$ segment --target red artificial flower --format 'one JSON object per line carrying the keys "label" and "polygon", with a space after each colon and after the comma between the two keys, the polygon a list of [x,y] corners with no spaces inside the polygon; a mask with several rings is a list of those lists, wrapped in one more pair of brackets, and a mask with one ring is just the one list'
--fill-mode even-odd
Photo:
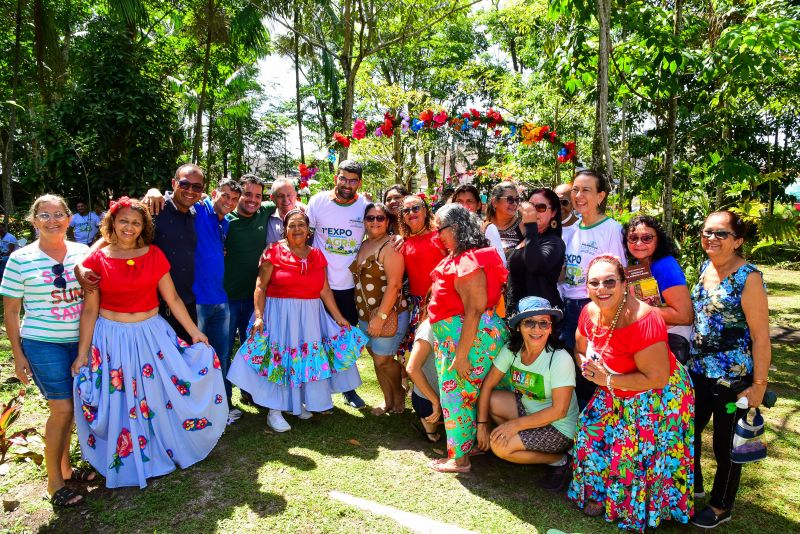
{"label": "red artificial flower", "polygon": [[473,120],[472,127],[474,128],[478,128],[480,124],[480,122],[479,120],[475,120],[474,122]]}
{"label": "red artificial flower", "polygon": [[299,169],[300,176],[304,178],[308,176],[309,173],[307,165],[300,163],[298,166],[298,171]]}
{"label": "red artificial flower", "polygon": [[421,113],[419,118],[428,125],[433,119],[434,118],[432,110],[428,109]]}
{"label": "red artificial flower", "polygon": [[494,132],[495,137],[500,137],[501,133],[501,130],[497,129]]}
{"label": "red artificial flower", "polygon": [[120,209],[124,207],[131,207],[133,201],[128,196],[124,196],[115,201],[111,200],[109,204],[109,213],[114,214]]}
{"label": "red artificial flower", "polygon": [[301,181],[299,184],[300,189],[302,189],[308,187],[308,182],[306,181]]}
{"label": "red artificial flower", "polygon": [[438,127],[441,126],[446,123],[448,116],[448,115],[445,110],[441,110],[437,115],[433,117],[433,118],[435,125],[434,127]]}
{"label": "red artificial flower", "polygon": [[333,136],[335,142],[336,142],[341,145],[345,148],[348,148],[350,145],[350,139],[338,132],[335,132]]}
{"label": "red artificial flower", "polygon": [[392,137],[394,133],[394,126],[393,117],[387,113],[385,117],[384,121],[380,128],[383,136],[388,137]]}
{"label": "red artificial flower", "polygon": [[476,118],[480,118],[480,114],[481,115],[479,111],[473,108],[470,108],[470,112],[472,117],[478,119]]}
{"label": "red artificial flower", "polygon": [[549,133],[549,140],[551,143],[555,142],[557,136],[557,132],[555,131],[553,131]]}

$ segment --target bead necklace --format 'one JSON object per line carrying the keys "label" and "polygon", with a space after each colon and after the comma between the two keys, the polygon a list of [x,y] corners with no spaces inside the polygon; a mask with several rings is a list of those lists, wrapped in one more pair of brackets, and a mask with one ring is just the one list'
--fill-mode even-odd
{"label": "bead necklace", "polygon": [[[613,336],[613,332],[615,328],[622,311],[625,307],[627,300],[627,291],[625,291],[622,301],[617,309],[614,317],[605,335],[607,336],[605,344],[601,350],[597,351],[597,354],[602,357],[603,354],[607,348]],[[602,315],[599,314],[597,322],[593,321],[592,336],[592,346],[597,347],[596,341],[598,337],[597,330],[597,324],[602,320]]]}

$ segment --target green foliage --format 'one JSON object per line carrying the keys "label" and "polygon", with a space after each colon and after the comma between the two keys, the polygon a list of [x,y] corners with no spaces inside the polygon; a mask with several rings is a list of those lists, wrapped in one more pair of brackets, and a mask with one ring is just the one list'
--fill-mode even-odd
{"label": "green foliage", "polygon": [[11,459],[11,454],[16,460],[28,459],[37,465],[41,465],[44,459],[42,454],[34,451],[29,447],[35,442],[42,442],[34,437],[38,433],[32,428],[10,432],[11,428],[20,415],[26,390],[23,388],[0,409],[0,465]]}

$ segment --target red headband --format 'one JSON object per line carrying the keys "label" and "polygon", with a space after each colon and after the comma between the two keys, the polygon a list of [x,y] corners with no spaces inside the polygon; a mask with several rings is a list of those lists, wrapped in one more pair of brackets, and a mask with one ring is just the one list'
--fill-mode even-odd
{"label": "red headband", "polygon": [[111,200],[109,204],[109,211],[113,216],[120,209],[124,207],[132,207],[132,199],[126,196],[124,196],[115,201]]}

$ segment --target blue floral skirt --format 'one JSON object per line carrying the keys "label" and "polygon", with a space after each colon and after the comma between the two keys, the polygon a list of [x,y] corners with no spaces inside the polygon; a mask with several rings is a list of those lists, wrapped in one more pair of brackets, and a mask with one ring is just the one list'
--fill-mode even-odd
{"label": "blue floral skirt", "polygon": [[81,369],[74,382],[75,390],[74,400],[77,431],[83,456],[106,480],[107,487],[137,486],[145,488],[148,478],[168,474],[177,467],[185,468],[202,460],[210,453],[225,429],[228,410],[219,360],[211,347],[204,344],[186,345],[162,317],[158,315],[137,323],[121,323],[98,317],[93,336],[89,365]]}
{"label": "blue floral skirt", "polygon": [[333,408],[332,394],[349,391],[361,385],[361,379],[355,364],[369,338],[356,327],[339,327],[327,313],[321,299],[293,299],[268,297],[264,304],[264,333],[254,334],[252,328],[254,317],[249,322],[247,339],[234,356],[227,378],[234,384],[251,394],[255,403],[270,408],[300,414],[304,405],[308,411],[324,411]]}
{"label": "blue floral skirt", "polygon": [[573,454],[574,472],[567,496],[582,509],[590,500],[604,506],[606,521],[616,522],[619,528],[642,532],[647,527],[655,528],[664,520],[671,519],[686,524],[693,513],[694,499],[694,395],[688,372],[679,363],[664,389],[647,391],[628,398],[613,397],[603,388],[598,388],[580,416]]}

